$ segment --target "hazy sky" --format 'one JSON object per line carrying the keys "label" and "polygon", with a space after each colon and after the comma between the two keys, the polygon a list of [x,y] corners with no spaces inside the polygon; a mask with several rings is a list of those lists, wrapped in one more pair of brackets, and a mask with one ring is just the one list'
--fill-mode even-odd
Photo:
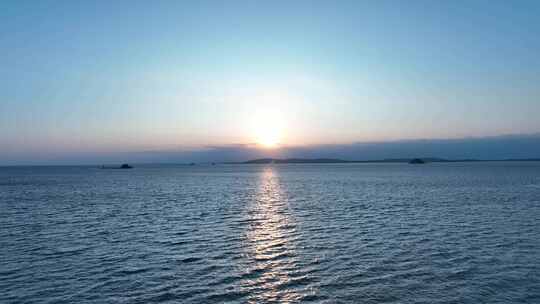
{"label": "hazy sky", "polygon": [[540,132],[540,1],[46,1],[19,1],[0,1],[0,163],[51,155],[180,149],[261,142],[261,137],[276,137],[281,146],[340,144],[420,138],[452,138]]}

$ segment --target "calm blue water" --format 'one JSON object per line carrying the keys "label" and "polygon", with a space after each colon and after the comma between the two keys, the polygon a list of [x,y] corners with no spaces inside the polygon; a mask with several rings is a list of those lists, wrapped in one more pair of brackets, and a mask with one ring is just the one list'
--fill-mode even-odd
{"label": "calm blue water", "polygon": [[243,165],[138,167],[132,170],[101,170],[88,167],[26,167],[0,168],[0,303],[291,303],[302,302],[325,303],[540,303],[540,163],[528,162],[411,165],[403,164],[279,165]]}

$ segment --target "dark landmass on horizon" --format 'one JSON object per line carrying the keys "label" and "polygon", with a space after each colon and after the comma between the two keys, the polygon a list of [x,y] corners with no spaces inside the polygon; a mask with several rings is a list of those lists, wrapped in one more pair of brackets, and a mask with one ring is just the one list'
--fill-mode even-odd
{"label": "dark landmass on horizon", "polygon": [[381,142],[363,142],[344,144],[326,144],[307,146],[285,146],[275,150],[261,149],[249,144],[237,144],[210,146],[205,146],[197,149],[145,150],[141,151],[109,152],[93,152],[89,151],[48,153],[44,152],[36,153],[32,151],[20,151],[0,149],[0,166],[62,165],[131,164],[184,164],[195,163],[200,164],[213,162],[218,163],[242,163],[248,160],[256,160],[270,158],[285,160],[324,159],[328,162],[342,161],[373,162],[395,162],[400,160],[404,162],[419,156],[435,156],[445,161],[540,161],[540,133],[533,133],[471,138],[400,140]]}
{"label": "dark landmass on horizon", "polygon": [[401,158],[391,159],[369,160],[348,160],[329,158],[289,158],[285,159],[273,158],[262,158],[239,162],[223,162],[223,164],[272,164],[270,163],[279,164],[295,164],[340,163],[408,163],[415,159],[419,159],[427,163],[443,163],[466,162],[479,162],[524,161],[540,161],[540,158],[512,159],[497,159],[493,160],[473,159],[447,159],[431,157],[425,157],[421,158]]}

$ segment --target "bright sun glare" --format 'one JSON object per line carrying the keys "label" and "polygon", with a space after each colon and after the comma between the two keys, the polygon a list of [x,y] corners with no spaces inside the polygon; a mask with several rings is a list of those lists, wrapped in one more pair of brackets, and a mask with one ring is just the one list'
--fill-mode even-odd
{"label": "bright sun glare", "polygon": [[265,110],[255,114],[253,118],[254,134],[257,144],[263,147],[268,148],[274,148],[278,146],[281,142],[283,138],[283,123],[281,115],[277,112],[272,110]]}

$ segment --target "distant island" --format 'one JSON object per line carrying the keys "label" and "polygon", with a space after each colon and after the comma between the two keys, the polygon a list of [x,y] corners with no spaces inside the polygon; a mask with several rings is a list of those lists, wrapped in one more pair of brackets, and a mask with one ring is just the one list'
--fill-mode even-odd
{"label": "distant island", "polygon": [[273,163],[278,164],[292,164],[296,163],[300,164],[305,163],[368,163],[413,163],[442,162],[470,161],[476,161],[474,160],[449,160],[440,158],[426,157],[424,158],[406,158],[392,159],[370,160],[348,160],[329,158],[317,158],[313,159],[305,158],[289,158],[285,159],[265,158],[250,160],[242,162],[238,162],[238,164],[269,164]]}
{"label": "distant island", "polygon": [[369,160],[348,160],[329,158],[289,158],[285,159],[267,158],[256,159],[240,162],[226,162],[226,164],[322,164],[329,163],[327,164],[338,163],[409,163],[413,164],[436,163],[466,162],[477,162],[500,161],[540,161],[540,158],[520,159],[502,159],[492,160],[470,159],[449,159],[430,157],[423,157],[421,158],[401,158],[391,159]]}

